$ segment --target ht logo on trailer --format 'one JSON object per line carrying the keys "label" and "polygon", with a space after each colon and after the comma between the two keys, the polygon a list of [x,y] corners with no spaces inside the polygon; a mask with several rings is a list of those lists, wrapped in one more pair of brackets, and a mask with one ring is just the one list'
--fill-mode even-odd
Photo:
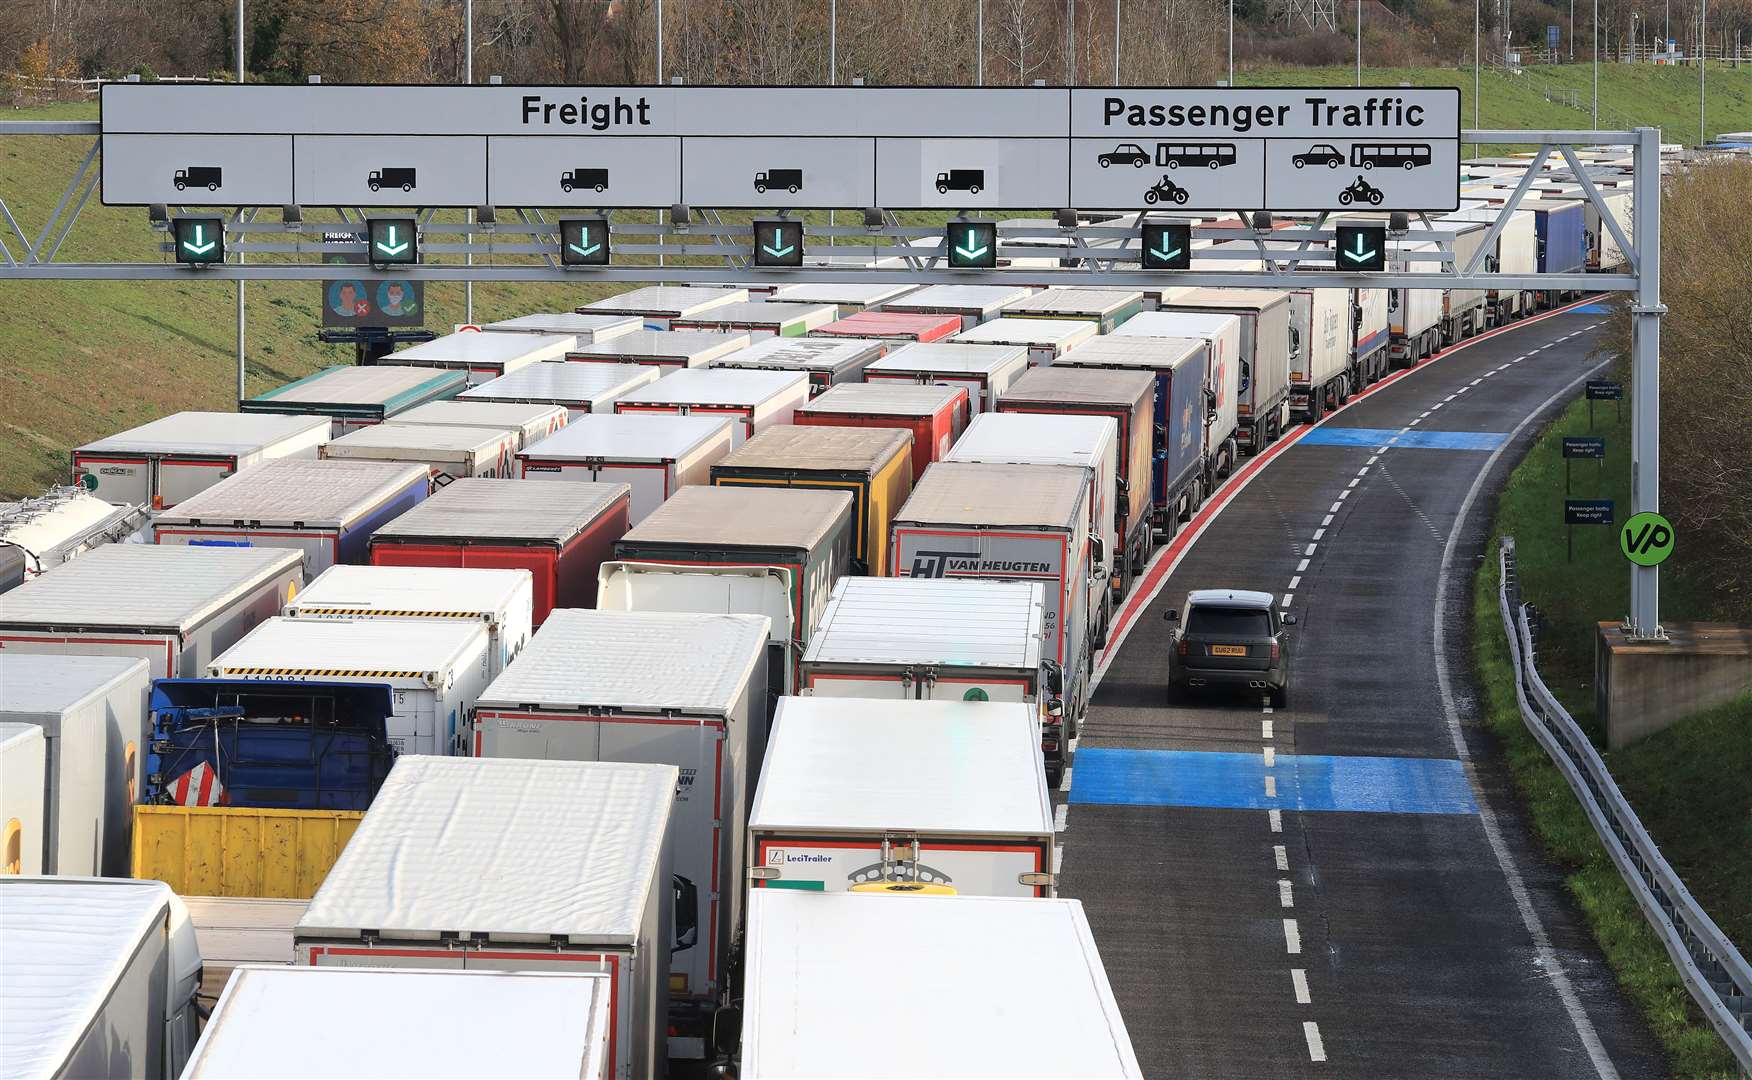
{"label": "ht logo on trailer", "polygon": [[914,555],[908,576],[923,578],[941,578],[954,575],[1001,574],[1036,574],[1045,575],[1054,573],[1054,567],[1044,562],[989,558],[977,553],[921,550]]}

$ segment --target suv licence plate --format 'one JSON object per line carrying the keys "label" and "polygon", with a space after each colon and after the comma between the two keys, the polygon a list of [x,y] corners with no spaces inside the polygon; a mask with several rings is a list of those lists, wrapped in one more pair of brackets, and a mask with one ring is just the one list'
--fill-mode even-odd
{"label": "suv licence plate", "polygon": [[1248,654],[1245,646],[1235,645],[1212,645],[1209,652],[1214,656],[1244,657]]}

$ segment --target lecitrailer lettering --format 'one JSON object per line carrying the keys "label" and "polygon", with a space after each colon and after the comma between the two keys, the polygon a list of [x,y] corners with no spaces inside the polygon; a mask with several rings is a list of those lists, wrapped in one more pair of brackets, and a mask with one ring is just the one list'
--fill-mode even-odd
{"label": "lecitrailer lettering", "polygon": [[[1289,125],[1292,105],[1201,104],[1145,105],[1128,103],[1123,97],[1104,98],[1104,125],[1137,128],[1210,128],[1243,133],[1256,129]],[[1336,104],[1324,97],[1305,97],[1303,101],[1310,126],[1346,130],[1377,126],[1420,127],[1425,122],[1425,108],[1418,104],[1407,104],[1402,97],[1390,96],[1371,96],[1360,103]]]}
{"label": "lecitrailer lettering", "polygon": [[587,127],[596,131],[603,131],[615,126],[650,126],[649,103],[643,95],[630,102],[617,93],[611,100],[591,102],[587,95],[579,97],[576,102],[551,101],[542,95],[523,95],[522,100],[522,123],[527,126],[533,124]]}

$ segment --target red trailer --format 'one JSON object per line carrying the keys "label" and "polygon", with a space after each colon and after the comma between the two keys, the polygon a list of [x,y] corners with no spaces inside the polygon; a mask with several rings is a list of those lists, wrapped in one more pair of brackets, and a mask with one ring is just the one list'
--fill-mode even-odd
{"label": "red trailer", "polygon": [[905,313],[882,311],[865,311],[855,313],[810,331],[808,337],[844,337],[927,342],[946,339],[962,329],[961,317],[954,315]]}
{"label": "red trailer", "polygon": [[538,627],[554,608],[594,608],[599,567],[629,528],[630,486],[620,483],[462,478],[445,487],[416,508],[373,534],[369,552],[371,565],[527,569],[533,576],[533,623]]}
{"label": "red trailer", "polygon": [[944,456],[969,422],[970,403],[966,387],[885,382],[839,384],[805,404],[797,406],[792,423],[802,425],[897,428],[913,433],[913,476],[921,476],[928,465]]}

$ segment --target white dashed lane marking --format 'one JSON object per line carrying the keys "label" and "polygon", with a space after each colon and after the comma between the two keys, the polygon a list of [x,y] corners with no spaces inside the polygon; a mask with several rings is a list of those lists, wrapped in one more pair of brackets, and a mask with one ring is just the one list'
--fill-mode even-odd
{"label": "white dashed lane marking", "polygon": [[1310,1060],[1314,1062],[1323,1062],[1327,1059],[1323,1043],[1317,1023],[1312,1021],[1304,1021],[1303,1026],[1304,1034],[1308,1049]]}
{"label": "white dashed lane marking", "polygon": [[1301,951],[1301,942],[1298,924],[1294,918],[1287,918],[1282,920],[1287,953],[1291,955],[1299,955]]}
{"label": "white dashed lane marking", "polygon": [[1273,720],[1266,719],[1262,721],[1262,739],[1267,740],[1273,739]]}
{"label": "white dashed lane marking", "polygon": [[1312,1004],[1305,969],[1291,969],[1291,976],[1296,1002],[1303,1005]]}
{"label": "white dashed lane marking", "polygon": [[1274,863],[1277,869],[1281,871],[1288,871],[1289,867],[1288,865],[1287,850],[1284,845],[1274,845],[1273,849],[1274,855]]}
{"label": "white dashed lane marking", "polygon": [[1282,833],[1282,822],[1281,811],[1277,809],[1270,809],[1268,812],[1268,819],[1271,833]]}
{"label": "white dashed lane marking", "polygon": [[1059,833],[1063,833],[1067,831],[1068,823],[1068,804],[1062,803],[1055,808],[1054,820],[1055,831]]}
{"label": "white dashed lane marking", "polygon": [[1275,758],[1276,750],[1272,747],[1268,746],[1263,749],[1264,766],[1267,768],[1274,768],[1276,763]]}
{"label": "white dashed lane marking", "polygon": [[1280,904],[1284,909],[1293,908],[1293,885],[1289,879],[1279,879],[1278,884]]}
{"label": "white dashed lane marking", "polygon": [[1276,785],[1276,777],[1268,775],[1264,777],[1265,796],[1268,798],[1277,798]]}

